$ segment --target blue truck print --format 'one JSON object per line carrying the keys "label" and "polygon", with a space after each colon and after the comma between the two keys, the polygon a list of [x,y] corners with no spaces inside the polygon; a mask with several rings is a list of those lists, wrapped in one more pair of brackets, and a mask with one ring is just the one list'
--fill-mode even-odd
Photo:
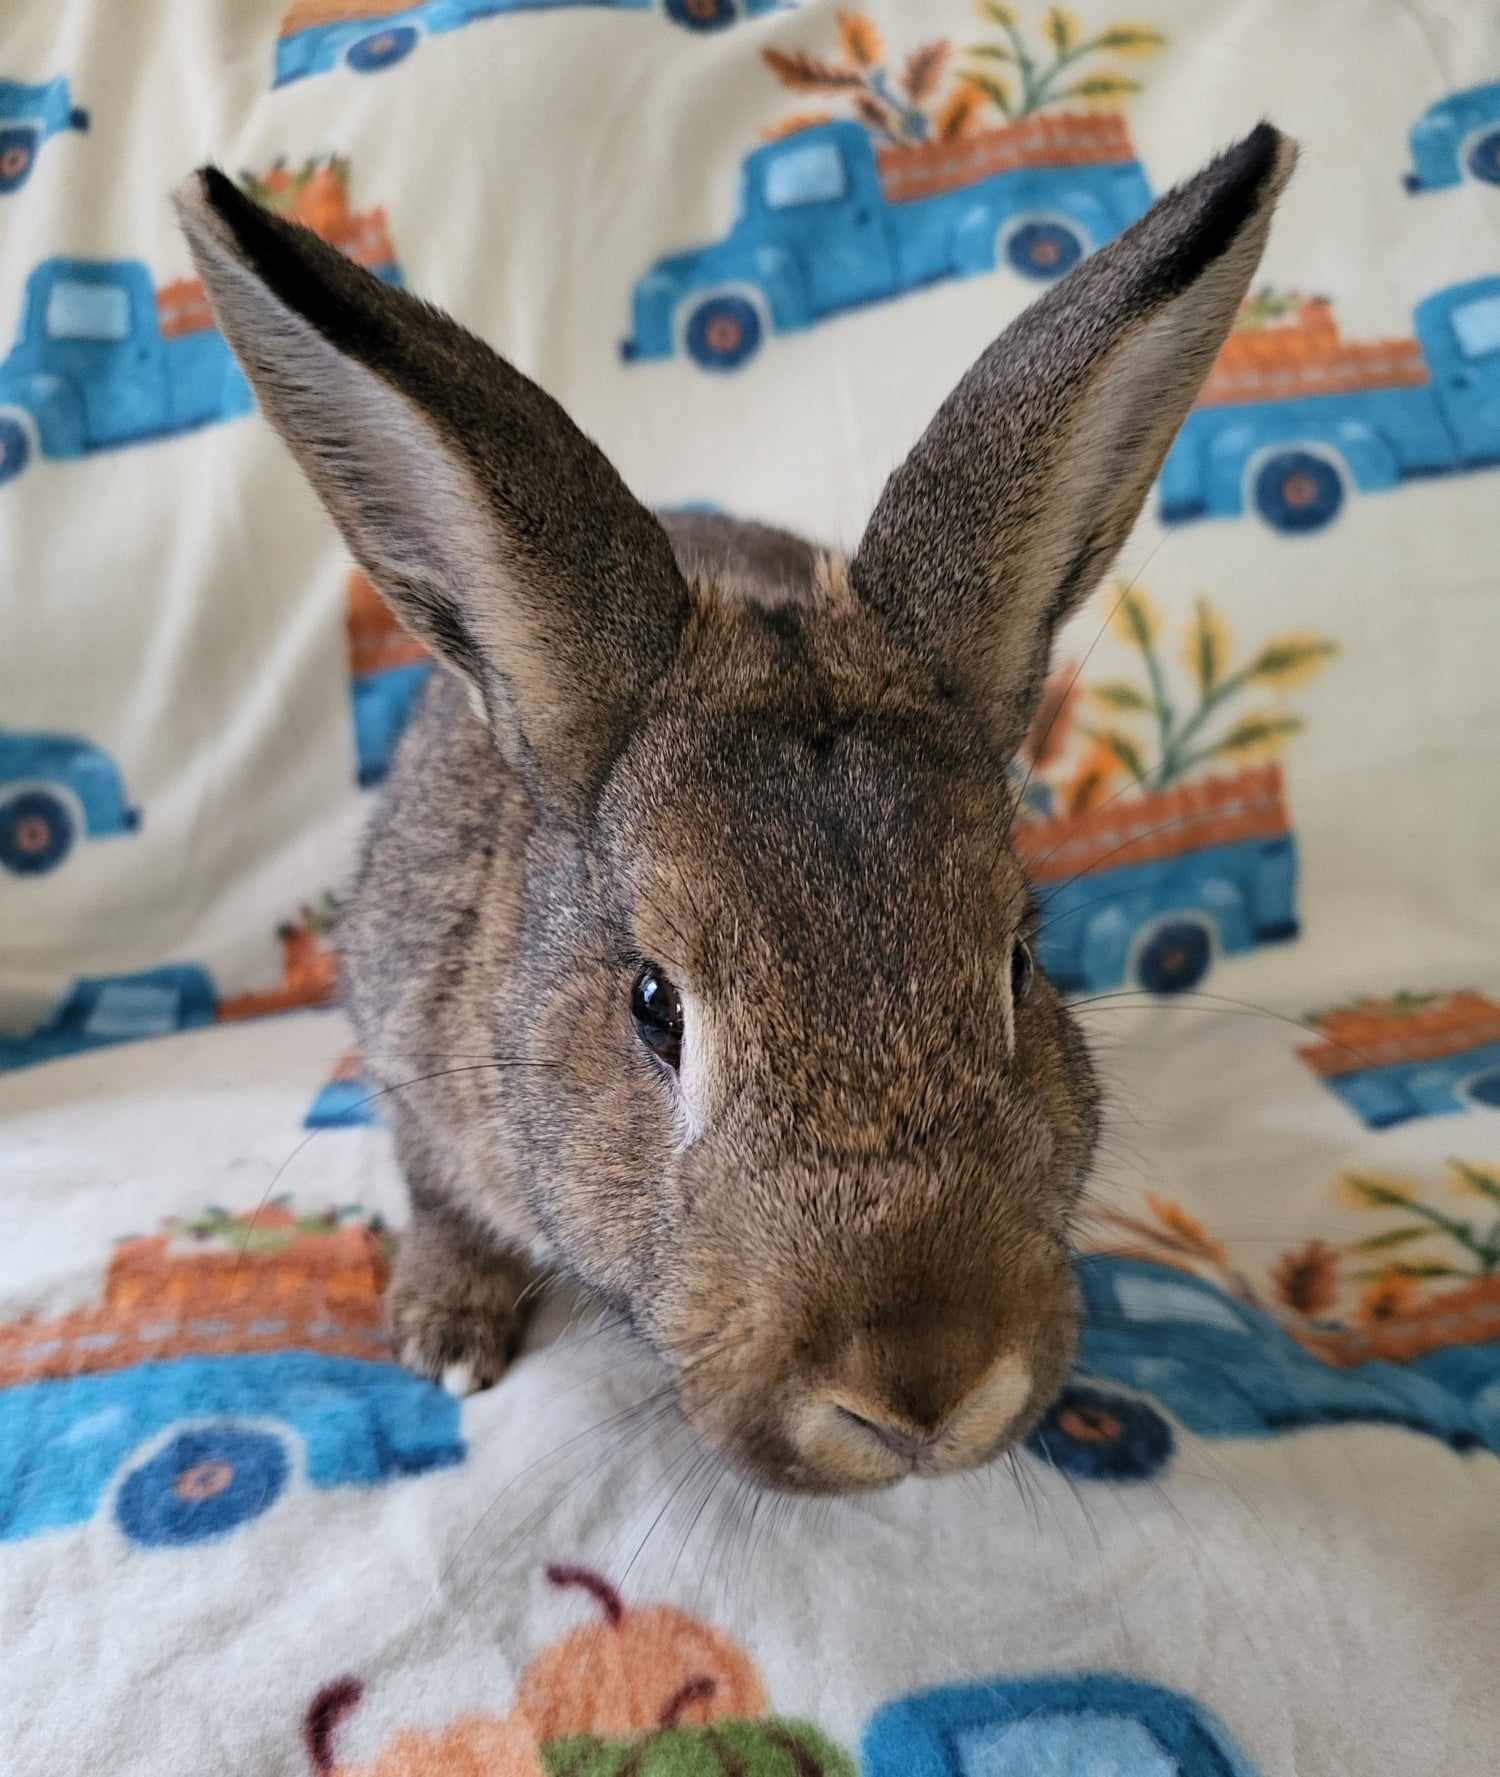
{"label": "blue truck print", "polygon": [[1414,478],[1478,469],[1500,463],[1500,277],[1488,276],[1443,289],[1416,305],[1413,340],[1343,348],[1326,363],[1287,369],[1283,394],[1274,375],[1264,398],[1255,398],[1255,372],[1239,373],[1233,392],[1217,368],[1200,403],[1188,416],[1166,459],[1159,482],[1160,518],[1169,525],[1206,517],[1233,517],[1253,507],[1270,526],[1289,535],[1312,534],[1333,522],[1351,490],[1379,493]]}
{"label": "blue truck print", "polygon": [[1500,185],[1500,80],[1447,95],[1430,106],[1410,130],[1411,169],[1402,176],[1406,190],[1414,195],[1458,186],[1466,174],[1489,185]]}
{"label": "blue truck print", "polygon": [[[803,128],[752,150],[742,163],[734,222],[722,241],[658,260],[634,287],[632,331],[620,348],[626,362],[663,359],[683,351],[705,370],[732,371],[751,359],[769,333],[802,330],[833,314],[948,278],[987,273],[1002,265],[1027,278],[1053,280],[1148,209],[1152,195],[1118,117],[1027,121],[957,143],[877,150],[867,129],[852,121],[832,121]],[[1076,165],[1046,164],[1055,131],[1069,131]]]}
{"label": "blue truck print", "polygon": [[[61,461],[182,433],[251,412],[252,393],[221,334],[215,328],[201,284],[181,279],[156,289],[145,263],[56,257],[40,263],[27,279],[16,340],[0,366],[0,487],[20,474],[35,453]],[[379,213],[354,218],[350,226],[363,249],[349,254],[387,283],[401,283]]]}
{"label": "blue truck print", "polygon": [[47,82],[29,85],[7,79],[0,79],[0,197],[17,192],[29,179],[42,145],[54,135],[69,131],[87,132],[90,120],[86,109],[72,105],[67,78],[59,76]]}
{"label": "blue truck print", "polygon": [[218,1016],[218,997],[210,975],[198,964],[173,964],[129,974],[77,978],[45,1020],[25,1036],[0,1036],[0,1073],[117,1044],[212,1025]]}
{"label": "blue truck print", "polygon": [[1279,767],[1249,768],[1234,776],[1113,801],[1086,815],[1016,823],[1016,845],[1036,889],[1042,912],[1035,944],[1037,963],[1063,993],[1096,992],[1128,982],[1160,995],[1196,988],[1218,957],[1245,953],[1260,945],[1291,940],[1299,933],[1296,905],[1297,854],[1285,811]]}
{"label": "blue truck print", "polygon": [[1219,1721],[1189,1697],[1152,1684],[1101,1672],[1016,1678],[1001,1676],[984,1683],[933,1689],[887,1704],[871,1719],[861,1740],[863,1777],[1256,1777],[1256,1772]]}
{"label": "blue truck print", "polygon": [[440,1389],[390,1364],[292,1351],[261,1355],[181,1358],[100,1375],[22,1384],[0,1393],[0,1542],[85,1522],[118,1477],[113,1513],[122,1532],[137,1545],[162,1549],[221,1537],[272,1508],[300,1466],[305,1483],[320,1489],[375,1483],[457,1464],[465,1454],[458,1432],[458,1403]]}
{"label": "blue truck print", "polygon": [[357,1052],[350,1052],[341,1058],[330,1077],[320,1088],[304,1118],[303,1126],[309,1130],[369,1126],[378,1121],[373,1104],[379,1093],[363,1072],[361,1060]]}
{"label": "blue truck print", "polygon": [[361,789],[375,786],[386,778],[397,743],[434,666],[429,652],[400,626],[391,610],[362,571],[351,568],[344,585],[345,627],[357,781]]}
{"label": "blue truck print", "polygon": [[271,1509],[291,1485],[367,1486],[458,1464],[465,1455],[456,1400],[392,1363],[382,1330],[380,1297],[388,1267],[371,1230],[334,1224],[293,1232],[275,1228],[279,1210],[272,1207],[227,1221],[271,1244],[210,1251],[160,1235],[123,1241],[112,1256],[101,1301],[48,1322],[22,1319],[0,1327],[0,1542],[76,1525],[95,1517],[105,1499],[118,1530],[140,1548],[168,1549],[222,1537]]}
{"label": "blue truck print", "polygon": [[142,825],[141,812],[128,801],[120,771],[106,753],[85,739],[65,734],[0,730],[0,866],[21,877],[45,874],[61,865],[79,838],[99,839],[136,833]]}
{"label": "blue truck print", "polygon": [[1423,1117],[1459,1113],[1474,1107],[1500,1111],[1500,1039],[1473,1048],[1437,1058],[1353,1070],[1325,1077],[1325,1084],[1368,1129],[1386,1129]]}
{"label": "blue truck print", "polygon": [[103,261],[56,257],[40,263],[27,280],[19,331],[9,354],[0,363],[0,485],[20,475],[35,449],[50,459],[65,460],[142,441],[170,436],[251,411],[251,392],[220,333],[206,325],[166,336],[159,320],[157,294],[147,267],[137,260]]}
{"label": "blue truck print", "polygon": [[[1204,1438],[1258,1437],[1301,1428],[1351,1423],[1396,1425],[1446,1441],[1455,1450],[1483,1449],[1500,1455],[1500,1275],[1469,1283],[1395,1323],[1374,1330],[1318,1329],[1298,1339],[1262,1309],[1186,1272],[1146,1260],[1091,1254],[1076,1265],[1084,1304],[1082,1337],[1073,1379],[1031,1440],[1033,1452],[1066,1474],[1091,1480],[1131,1481],[1149,1478],[1168,1466],[1174,1448],[1173,1422]],[[1381,1355],[1383,1333],[1411,1355],[1398,1362]]]}
{"label": "blue truck print", "polygon": [[329,18],[322,6],[294,4],[284,17],[274,56],[273,85],[277,87],[345,65],[355,73],[377,73],[404,61],[424,35],[434,36],[507,13],[591,6],[623,11],[650,11],[659,3],[669,19],[688,29],[711,32],[740,20],[789,10],[797,0],[420,0],[405,6],[373,4],[364,12],[352,7],[345,16]]}
{"label": "blue truck print", "polygon": [[1374,1001],[1318,1019],[1330,1040],[1298,1049],[1299,1057],[1368,1129],[1383,1130],[1424,1117],[1458,1113],[1471,1109],[1500,1110],[1500,1007],[1480,993],[1468,991],[1445,996],[1407,1016],[1395,1016],[1398,1003]]}
{"label": "blue truck print", "polygon": [[355,738],[357,782],[362,789],[381,784],[388,773],[396,745],[432,669],[430,661],[399,666],[351,680],[351,696]]}

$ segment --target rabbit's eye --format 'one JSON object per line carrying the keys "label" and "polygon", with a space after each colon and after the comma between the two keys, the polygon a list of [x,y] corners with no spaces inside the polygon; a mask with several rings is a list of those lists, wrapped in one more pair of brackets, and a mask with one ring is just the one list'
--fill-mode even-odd
{"label": "rabbit's eye", "polygon": [[679,992],[656,967],[648,964],[636,977],[632,991],[631,1010],[641,1041],[659,1058],[675,1069],[680,1065],[683,1030],[683,1013]]}
{"label": "rabbit's eye", "polygon": [[1023,939],[1017,939],[1013,945],[1011,959],[1011,980],[1013,1003],[1018,1004],[1025,998],[1030,989],[1034,976],[1034,962],[1029,944]]}

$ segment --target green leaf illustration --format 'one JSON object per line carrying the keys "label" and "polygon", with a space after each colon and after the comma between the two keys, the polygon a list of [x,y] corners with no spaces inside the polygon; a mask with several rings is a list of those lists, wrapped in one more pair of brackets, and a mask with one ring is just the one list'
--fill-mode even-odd
{"label": "green leaf illustration", "polygon": [[1417,1226],[1390,1230],[1353,1243],[1349,1250],[1360,1252],[1367,1252],[1387,1249],[1406,1244],[1414,1240],[1428,1238],[1436,1232],[1431,1226]]}
{"label": "green leaf illustration", "polygon": [[1043,32],[1059,54],[1064,54],[1072,47],[1075,37],[1073,22],[1065,10],[1057,5],[1048,9],[1043,21]]}
{"label": "green leaf illustration", "polygon": [[1305,725],[1300,717],[1271,715],[1262,713],[1247,717],[1230,730],[1208,749],[1210,755],[1230,755],[1272,745],[1282,738],[1300,732]]}
{"label": "green leaf illustration", "polygon": [[1100,98],[1121,96],[1143,90],[1140,82],[1123,76],[1103,75],[1087,77],[1063,89],[1057,96],[1064,97]]}
{"label": "green leaf illustration", "polygon": [[1013,115],[1013,106],[1010,93],[1002,83],[992,77],[978,73],[966,72],[963,78],[970,84],[985,94],[1007,118]]}
{"label": "green leaf illustration", "polygon": [[1459,1268],[1439,1263],[1414,1263],[1401,1262],[1379,1268],[1359,1271],[1354,1275],[1361,1280],[1376,1280],[1393,1274],[1409,1278],[1465,1277],[1471,1274]]}
{"label": "green leaf illustration", "polygon": [[1138,26],[1120,26],[1108,28],[1093,39],[1093,47],[1129,53],[1141,53],[1164,47],[1167,40],[1162,34],[1150,28]]}
{"label": "green leaf illustration", "polygon": [[1080,732],[1106,747],[1138,782],[1144,781],[1146,769],[1140,753],[1131,739],[1115,730],[1098,730],[1080,726]]}
{"label": "green leaf illustration", "polygon": [[1145,711],[1153,708],[1150,700],[1134,686],[1125,681],[1108,681],[1089,689],[1088,696],[1108,707],[1124,711]]}

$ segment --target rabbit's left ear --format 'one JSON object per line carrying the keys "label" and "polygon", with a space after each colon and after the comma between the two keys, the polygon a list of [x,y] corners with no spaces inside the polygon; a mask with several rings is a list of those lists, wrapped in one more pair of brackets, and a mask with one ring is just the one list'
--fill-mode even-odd
{"label": "rabbit's left ear", "polygon": [[1079,267],[1000,335],[955,388],[904,463],[890,476],[851,564],[853,588],[934,671],[980,709],[1007,755],[1019,745],[1042,684],[1053,630],[1089,594],[1125,540],[1173,438],[1215,360],[1261,256],[1274,204],[1296,161],[1295,145],[1264,123]]}
{"label": "rabbit's left ear", "polygon": [[503,752],[544,800],[571,813],[587,809],[593,790],[632,731],[635,710],[674,657],[691,603],[665,531],[555,401],[445,314],[371,276],[309,232],[265,213],[218,172],[206,168],[178,193],[178,213],[218,320],[268,416],[285,439],[358,561],[406,626],[468,683]]}

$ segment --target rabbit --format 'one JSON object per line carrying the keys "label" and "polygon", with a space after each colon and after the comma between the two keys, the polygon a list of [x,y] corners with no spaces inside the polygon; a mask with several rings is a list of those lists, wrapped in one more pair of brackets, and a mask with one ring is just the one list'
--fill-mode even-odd
{"label": "rabbit", "polygon": [[443,665],[409,724],[369,834],[340,942],[345,995],[371,1075],[383,1086],[413,1213],[388,1293],[389,1328],[402,1363],[461,1392],[495,1384],[514,1355],[536,1284],[557,1271],[595,1291],[659,1356],[680,1411],[728,1464],[772,1491],[844,1495],[984,1464],[1032,1432],[1069,1375],[1078,1328],[1071,1237],[1099,1134],[1099,1090],[1080,1029],[1031,957],[1036,904],[1008,839],[1017,800],[1011,765],[1039,700],[1052,638],[1115,557],[1246,293],[1297,149],[1264,122],[1038,299],[981,354],[889,479],[851,555],[766,527],[701,516],[659,521],[550,397],[442,312],[371,277],[308,232],[265,213],[210,166],[181,186],[177,210],[217,317],[263,407],[376,588]]}

